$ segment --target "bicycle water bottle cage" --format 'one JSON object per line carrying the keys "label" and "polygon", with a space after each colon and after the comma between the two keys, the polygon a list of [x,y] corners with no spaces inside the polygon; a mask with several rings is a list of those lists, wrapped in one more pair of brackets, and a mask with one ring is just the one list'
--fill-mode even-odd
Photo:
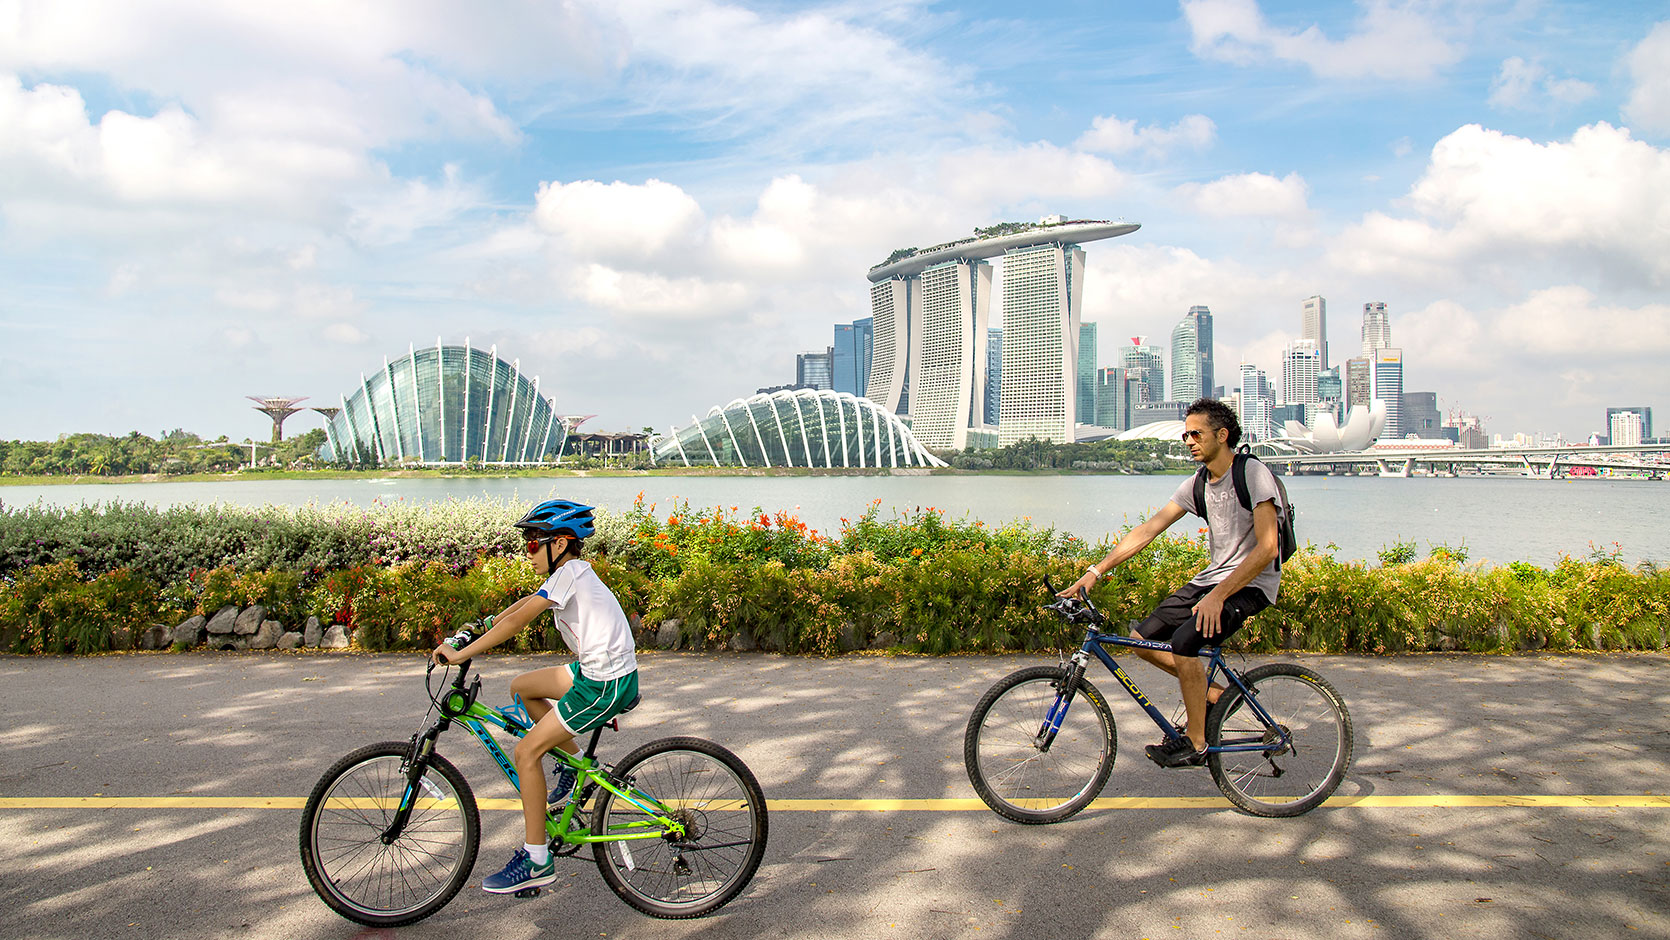
{"label": "bicycle water bottle cage", "polygon": [[525,729],[531,729],[534,723],[526,708],[525,703],[519,694],[513,693],[513,701],[511,705],[501,708],[500,712],[505,716],[517,722]]}

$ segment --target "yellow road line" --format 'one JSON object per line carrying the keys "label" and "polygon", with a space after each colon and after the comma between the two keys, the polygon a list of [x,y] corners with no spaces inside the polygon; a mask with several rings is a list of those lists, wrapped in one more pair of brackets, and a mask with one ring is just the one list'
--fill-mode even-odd
{"label": "yellow road line", "polygon": [[[1395,796],[1333,796],[1323,808],[1645,808],[1670,809],[1670,795],[1616,795],[1594,794],[1564,795],[1494,795],[1438,794]],[[87,797],[0,797],[0,810],[59,809],[180,809],[301,810],[306,800],[300,797],[212,797],[206,796],[116,797],[91,796]],[[981,800],[970,798],[939,799],[768,799],[768,809],[780,812],[966,812],[986,810]],[[1089,809],[1124,810],[1216,809],[1230,806],[1222,797],[1128,797],[1095,799]],[[478,799],[479,809],[493,811],[520,811],[519,799]]]}

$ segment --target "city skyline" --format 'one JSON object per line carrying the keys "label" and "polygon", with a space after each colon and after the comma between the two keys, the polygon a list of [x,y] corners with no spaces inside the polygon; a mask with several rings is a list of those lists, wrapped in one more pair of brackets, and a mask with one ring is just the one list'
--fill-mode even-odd
{"label": "city skyline", "polygon": [[[265,439],[272,424],[241,397],[253,390],[330,401],[364,366],[441,335],[514,350],[563,413],[595,413],[597,427],[665,427],[714,402],[781,381],[784,357],[829,346],[829,326],[870,315],[864,272],[887,253],[1046,214],[1143,221],[1144,229],[1097,249],[1084,277],[1080,322],[1098,325],[1098,366],[1112,365],[1121,336],[1166,338],[1190,305],[1211,307],[1221,386],[1243,359],[1275,376],[1305,297],[1333,299],[1326,365],[1340,368],[1360,338],[1340,314],[1385,301],[1409,371],[1405,382],[1490,419],[1492,430],[1587,438],[1617,403],[1665,404],[1670,240],[1658,196],[1670,182],[1670,20],[1661,4],[1494,0],[1458,5],[1190,0],[1134,6],[1063,4],[1022,12],[994,2],[741,3],[718,0],[508,6],[486,20],[467,10],[371,2],[358,8],[202,8],[147,2],[76,7],[28,2],[0,25],[0,388],[0,438],[24,439],[177,427]],[[291,435],[320,426],[308,411],[285,425]]]}

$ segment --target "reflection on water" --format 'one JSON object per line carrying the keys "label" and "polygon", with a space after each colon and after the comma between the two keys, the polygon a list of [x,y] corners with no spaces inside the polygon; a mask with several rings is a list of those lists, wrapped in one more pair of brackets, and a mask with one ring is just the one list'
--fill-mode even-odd
{"label": "reflection on water", "polygon": [[[839,531],[842,518],[855,519],[877,500],[882,516],[934,507],[949,515],[999,524],[1020,519],[1065,530],[1094,542],[1133,524],[1167,501],[1184,476],[970,476],[718,477],[290,480],[17,487],[0,485],[0,501],[12,507],[36,503],[73,506],[84,502],[142,502],[161,507],[190,503],[222,502],[247,505],[346,502],[360,506],[390,500],[430,501],[481,497],[530,502],[557,494],[617,510],[628,509],[639,492],[664,515],[675,499],[695,505],[788,510],[819,531]],[[1366,559],[1394,541],[1413,542],[1423,555],[1432,544],[1465,545],[1472,561],[1554,563],[1562,554],[1587,555],[1592,545],[1610,550],[1616,542],[1626,563],[1648,559],[1670,564],[1670,484],[1645,481],[1537,480],[1515,477],[1457,478],[1299,477],[1284,478],[1298,513],[1299,537],[1320,545],[1333,541],[1341,559]],[[1191,517],[1173,528],[1192,533],[1199,525]]]}

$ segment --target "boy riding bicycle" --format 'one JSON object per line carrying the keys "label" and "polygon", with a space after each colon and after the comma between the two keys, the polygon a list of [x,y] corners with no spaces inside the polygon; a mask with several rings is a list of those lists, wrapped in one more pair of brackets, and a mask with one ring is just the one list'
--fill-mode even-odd
{"label": "boy riding bicycle", "polygon": [[1273,473],[1258,460],[1245,461],[1245,480],[1252,508],[1243,508],[1230,478],[1241,429],[1235,412],[1220,401],[1202,398],[1188,406],[1182,438],[1196,461],[1206,467],[1205,506],[1195,504],[1195,478],[1192,474],[1153,516],[1124,536],[1109,554],[1060,595],[1075,596],[1138,552],[1189,511],[1207,517],[1211,563],[1188,583],[1166,599],[1133,631],[1133,636],[1172,644],[1173,653],[1136,649],[1137,655],[1178,678],[1187,717],[1183,736],[1145,747],[1147,755],[1165,768],[1200,766],[1206,763],[1205,714],[1224,689],[1208,685],[1204,663],[1198,655],[1203,645],[1220,645],[1242,627],[1246,619],[1276,601],[1279,585],[1278,510],[1282,499]]}
{"label": "boy riding bicycle", "polygon": [[555,862],[548,847],[545,823],[549,806],[561,806],[569,799],[575,783],[574,769],[563,763],[554,789],[547,796],[542,758],[555,748],[573,754],[578,748],[575,738],[604,724],[638,699],[638,680],[634,639],[621,605],[581,556],[584,539],[594,534],[593,508],[559,498],[539,503],[514,525],[526,536],[526,550],[537,572],[548,578],[536,592],[515,602],[490,621],[490,630],[458,651],[443,642],[430,656],[441,664],[466,660],[502,644],[547,609],[551,609],[564,640],[577,657],[575,663],[525,672],[510,683],[512,692],[520,696],[534,725],[515,746],[513,757],[521,792],[526,844],[514,854],[503,870],[483,880],[484,891],[506,894],[555,882]]}

